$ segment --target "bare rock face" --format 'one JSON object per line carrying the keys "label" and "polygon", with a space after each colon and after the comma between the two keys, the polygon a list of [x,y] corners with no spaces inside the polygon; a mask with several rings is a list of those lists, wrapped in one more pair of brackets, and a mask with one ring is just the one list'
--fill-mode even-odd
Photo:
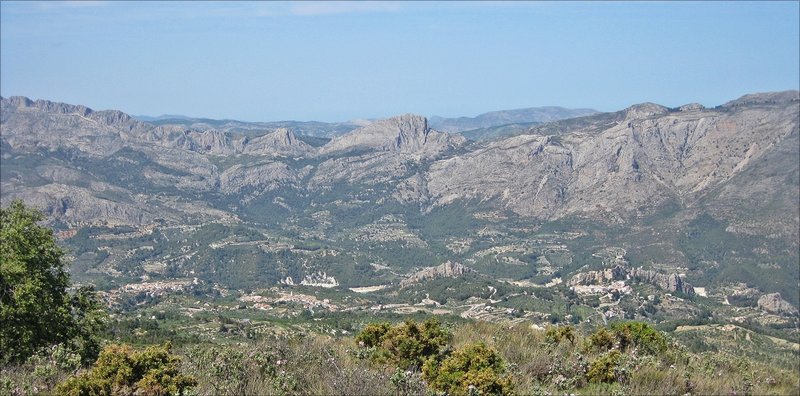
{"label": "bare rock face", "polygon": [[695,293],[693,287],[687,283],[677,274],[664,274],[651,270],[645,270],[641,268],[627,269],[619,264],[613,267],[598,271],[590,271],[575,274],[568,282],[569,286],[603,285],[608,284],[614,281],[630,279],[639,282],[648,283],[666,290],[674,292],[679,292],[691,295]]}
{"label": "bare rock face", "polygon": [[91,189],[53,183],[9,195],[9,199],[21,199],[27,204],[41,209],[48,218],[56,218],[69,223],[98,224],[118,225],[123,224],[129,224],[140,225],[152,223],[156,217],[145,203],[128,200],[113,200],[100,198],[95,196],[97,188],[104,188],[100,186]]}
{"label": "bare rock face", "polygon": [[221,173],[219,177],[220,181],[220,191],[226,194],[235,194],[246,188],[251,188],[257,191],[271,191],[289,185],[295,186],[299,181],[310,169],[306,169],[297,171],[290,168],[284,163],[277,161],[270,161],[265,163],[257,164],[251,166],[235,165]]}
{"label": "bare rock face", "polygon": [[608,268],[601,271],[590,271],[582,273],[579,273],[573,276],[568,283],[569,286],[586,285],[599,285],[618,280],[623,280],[626,278],[627,272],[623,267],[618,265],[612,268]]}
{"label": "bare rock face", "polygon": [[393,193],[392,197],[401,203],[406,204],[417,203],[421,206],[426,205],[429,203],[427,199],[430,195],[425,178],[418,174],[416,174],[400,182]]}
{"label": "bare rock face", "polygon": [[286,128],[279,128],[268,134],[254,138],[245,142],[242,152],[246,154],[262,155],[271,154],[287,155],[298,156],[309,155],[313,152],[313,148],[307,144],[299,140],[291,130]]}
{"label": "bare rock face", "polygon": [[[633,106],[617,115],[592,116],[531,129],[531,134],[483,144],[464,154],[434,162],[426,176],[429,199],[435,205],[444,205],[461,200],[475,199],[491,202],[522,215],[550,220],[573,216],[584,217],[613,222],[630,222],[652,213],[665,205],[689,206],[709,197],[721,186],[732,182],[738,187],[724,190],[724,196],[716,197],[720,214],[726,217],[733,207],[741,206],[730,201],[761,194],[765,198],[748,204],[764,205],[777,196],[797,199],[796,187],[790,192],[774,177],[736,178],[766,158],[783,166],[780,176],[797,167],[797,140],[800,109],[795,92],[743,98],[726,108],[671,112],[665,107],[649,103]],[[759,189],[747,186],[754,182],[761,184]],[[747,194],[736,194],[740,187],[746,190]],[[760,103],[756,105],[741,105],[737,103]]]}
{"label": "bare rock face", "polygon": [[427,188],[435,205],[440,206],[449,204],[458,200],[467,200],[475,198],[486,200],[497,200],[518,213],[526,215],[552,216],[566,200],[566,187],[573,174],[574,159],[571,151],[547,136],[526,135],[514,137],[493,143],[463,155],[435,162],[431,167],[427,177]]}
{"label": "bare rock face", "polygon": [[473,271],[472,269],[456,262],[448,261],[438,266],[425,268],[413,274],[399,283],[401,288],[409,286],[413,284],[437,278],[448,277],[458,277]]}
{"label": "bare rock face", "polygon": [[466,141],[462,136],[451,135],[433,130],[429,128],[425,117],[409,114],[399,116],[374,122],[364,127],[355,130],[332,140],[321,149],[321,154],[361,150],[380,151],[387,151],[410,154],[416,154],[425,157],[432,156],[461,145]]}
{"label": "bare rock face", "polygon": [[640,119],[652,117],[662,115],[669,112],[668,108],[664,106],[653,103],[647,103],[637,104],[626,109],[627,119]]}
{"label": "bare rock face", "polygon": [[800,92],[793,90],[791,91],[747,94],[735,100],[726,103],[722,106],[729,108],[743,106],[776,104],[780,103],[793,102],[796,104],[800,101]]}
{"label": "bare rock face", "polygon": [[697,111],[704,110],[705,108],[702,104],[696,103],[691,103],[679,107],[678,110],[681,111]]}
{"label": "bare rock face", "polygon": [[640,282],[649,283],[669,291],[675,292],[679,292],[691,295],[695,294],[694,289],[691,285],[683,281],[683,280],[679,275],[674,273],[668,275],[659,273],[655,271],[636,268],[629,271],[630,278]]}
{"label": "bare rock face", "polygon": [[34,101],[20,96],[2,100],[2,136],[9,146],[15,149],[32,150],[43,148],[53,151],[67,149],[78,150],[95,156],[107,156],[121,148],[125,140],[132,138],[147,129],[146,125],[112,111],[95,112],[84,106],[78,106],[41,100]]}
{"label": "bare rock face", "polygon": [[409,162],[406,158],[387,152],[373,152],[357,156],[349,156],[333,158],[323,161],[317,168],[309,183],[309,189],[314,190],[329,188],[337,183],[362,184],[370,185],[387,182],[407,172]]}
{"label": "bare rock face", "polygon": [[781,314],[796,315],[799,311],[792,304],[784,300],[779,293],[773,293],[769,294],[765,294],[759,298],[757,304],[759,308],[770,313]]}

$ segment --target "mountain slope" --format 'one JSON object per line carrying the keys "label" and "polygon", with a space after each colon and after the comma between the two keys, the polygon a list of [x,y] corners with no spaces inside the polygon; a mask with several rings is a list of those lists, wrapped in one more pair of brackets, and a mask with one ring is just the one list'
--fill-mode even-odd
{"label": "mountain slope", "polygon": [[[288,277],[297,280],[333,277],[343,287],[391,285],[419,268],[433,267],[451,259],[483,275],[518,282],[548,282],[606,268],[618,260],[665,275],[684,274],[688,283],[724,297],[737,283],[764,293],[779,292],[790,302],[797,300],[800,180],[800,104],[797,91],[749,95],[709,110],[694,104],[672,109],[646,102],[614,113],[602,113],[525,127],[514,137],[467,143],[461,136],[436,131],[423,116],[407,115],[376,121],[314,146],[288,128],[241,133],[218,129],[144,123],[121,113],[16,97],[2,100],[0,147],[0,197],[3,203],[18,197],[42,208],[59,229],[77,233],[74,245],[82,267],[113,276],[198,276],[233,286],[271,284]],[[113,232],[116,225],[163,233],[147,240],[131,237],[129,246],[107,257],[97,252],[110,246],[80,233]],[[142,242],[154,248],[146,254],[136,249]]]}

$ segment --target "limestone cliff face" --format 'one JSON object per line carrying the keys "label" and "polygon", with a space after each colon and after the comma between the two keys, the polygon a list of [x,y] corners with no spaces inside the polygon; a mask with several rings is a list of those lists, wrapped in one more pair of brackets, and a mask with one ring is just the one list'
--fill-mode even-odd
{"label": "limestone cliff face", "polygon": [[132,199],[112,199],[102,198],[103,193],[116,192],[121,189],[115,189],[100,185],[85,188],[55,183],[12,193],[7,197],[11,199],[21,199],[27,204],[42,210],[47,217],[60,219],[65,222],[77,224],[140,225],[152,223],[158,217],[146,203]]}
{"label": "limestone cliff face", "polygon": [[769,294],[765,294],[758,299],[757,304],[759,308],[771,313],[794,315],[798,314],[798,309],[788,302],[783,299],[780,293],[773,293]]}
{"label": "limestone cliff face", "polygon": [[691,285],[687,283],[677,274],[663,274],[650,270],[645,270],[638,268],[630,271],[630,277],[635,280],[642,282],[649,283],[668,291],[685,293],[686,294],[691,295],[695,294],[694,289]]}
{"label": "limestone cliff face", "polygon": [[472,269],[456,262],[448,261],[438,266],[425,268],[413,274],[407,278],[401,281],[400,286],[402,288],[421,282],[438,278],[447,277],[459,277],[473,271]]}
{"label": "limestone cliff face", "polygon": [[179,125],[167,125],[157,126],[136,120],[122,112],[114,110],[95,111],[86,107],[40,100],[34,101],[24,97],[12,97],[2,100],[2,117],[3,139],[11,148],[25,150],[44,148],[52,150],[72,149],[98,156],[108,156],[124,147],[137,144],[154,145],[216,155],[229,155],[243,153],[254,155],[311,155],[313,149],[295,137],[293,132],[285,128],[279,128],[263,135],[250,138],[211,128],[203,129],[188,129]]}
{"label": "limestone cliff face", "polygon": [[312,147],[297,138],[291,130],[286,128],[280,128],[268,134],[251,139],[245,143],[241,152],[248,154],[259,155],[264,155],[272,153],[276,154],[298,156],[304,156],[311,155],[314,151]]}
{"label": "limestone cliff face", "polygon": [[102,181],[119,187],[128,202],[134,198],[128,186],[103,176],[105,169],[80,169],[85,158],[101,158],[103,166],[123,161],[155,188],[175,189],[177,194],[221,193],[227,195],[288,188],[317,192],[340,186],[389,185],[386,197],[423,211],[468,200],[546,221],[578,217],[609,223],[633,224],[665,208],[700,209],[730,223],[730,232],[783,238],[797,247],[800,210],[797,206],[800,134],[800,102],[797,91],[747,95],[714,109],[692,104],[673,109],[650,103],[636,105],[615,113],[606,113],[532,127],[526,134],[495,141],[467,145],[462,137],[434,131],[423,117],[408,114],[371,123],[332,140],[317,150],[300,140],[291,130],[282,128],[244,135],[209,128],[196,130],[184,125],[155,125],[137,121],[118,111],[94,111],[85,107],[17,97],[0,100],[0,142],[5,162],[16,154],[57,156],[62,163],[51,164],[42,180],[33,181],[23,166],[18,172],[19,182],[4,181],[3,196],[25,189],[33,195],[43,183],[83,186],[92,181]]}
{"label": "limestone cliff face", "polygon": [[[615,115],[602,115],[582,118],[580,123],[571,121],[559,125],[533,128],[529,134],[484,144],[460,156],[440,160],[432,164],[426,176],[426,186],[435,205],[445,205],[455,201],[474,198],[495,203],[520,214],[545,219],[555,219],[570,216],[601,218],[612,222],[631,221],[651,213],[667,204],[689,207],[713,198],[710,194],[766,159],[779,154],[785,166],[796,169],[798,124],[799,117],[797,91],[762,98],[755,96],[715,109],[703,109],[697,106],[686,106],[678,112],[653,104],[637,105]],[[782,191],[781,182],[767,180],[760,191],[769,197]]]}
{"label": "limestone cliff face", "polygon": [[624,267],[620,266],[614,266],[616,267],[606,269],[599,271],[589,271],[576,274],[566,283],[571,286],[584,285],[597,285],[606,284],[613,281],[622,280],[626,279],[628,273]]}
{"label": "limestone cliff face", "polygon": [[571,286],[586,285],[598,285],[609,284],[610,282],[629,279],[638,282],[651,284],[665,290],[673,292],[679,292],[691,295],[695,294],[694,289],[691,285],[687,283],[677,274],[664,274],[651,270],[645,270],[641,268],[626,269],[625,267],[619,265],[599,271],[591,271],[574,274],[567,284]]}
{"label": "limestone cliff face", "polygon": [[410,114],[406,114],[385,120],[377,121],[332,140],[321,149],[321,154],[327,154],[360,150],[377,151],[388,151],[409,154],[415,154],[424,157],[430,157],[461,145],[466,141],[463,137],[438,132],[429,128],[425,117]]}
{"label": "limestone cliff face", "polygon": [[244,165],[235,165],[221,173],[219,177],[220,183],[220,190],[226,194],[236,194],[248,188],[257,192],[271,191],[282,187],[291,186],[296,186],[299,181],[309,172],[309,168],[297,170],[291,168],[284,163],[277,161],[269,161],[267,162],[246,166]]}
{"label": "limestone cliff face", "polygon": [[132,119],[123,113],[116,111],[107,111],[95,112],[84,106],[78,106],[41,100],[33,101],[23,97],[14,97],[3,100],[0,109],[2,113],[2,138],[11,148],[27,150],[42,148],[53,150],[63,150],[67,149],[78,150],[92,155],[101,156],[109,155],[121,148],[126,140],[134,138],[148,129],[147,125]]}

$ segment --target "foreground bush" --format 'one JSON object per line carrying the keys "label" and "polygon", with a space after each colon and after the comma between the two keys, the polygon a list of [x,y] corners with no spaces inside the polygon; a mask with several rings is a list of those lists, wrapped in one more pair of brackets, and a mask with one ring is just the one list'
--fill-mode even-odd
{"label": "foreground bush", "polygon": [[[53,384],[62,382],[79,367],[79,357],[63,348],[50,348],[21,365],[0,368],[0,394],[139,394],[248,395],[288,394],[317,395],[354,395],[509,394],[580,394],[587,395],[738,394],[800,394],[800,359],[777,365],[767,353],[761,358],[726,352],[692,353],[662,333],[653,336],[645,326],[620,324],[601,328],[587,334],[579,329],[543,331],[527,324],[513,325],[470,321],[454,327],[447,343],[425,361],[420,372],[413,368],[399,368],[390,359],[380,362],[374,361],[374,355],[388,352],[376,341],[369,347],[365,338],[335,337],[302,330],[240,343],[199,344],[172,351],[183,356],[180,370],[167,359],[151,359],[160,374],[151,375],[160,386],[142,387],[143,371],[132,356],[112,362],[124,368],[85,373],[55,388]],[[195,387],[168,386],[170,381],[187,375],[198,379]],[[393,325],[368,327],[374,339],[381,340]],[[666,341],[667,349],[655,355],[648,354],[647,349],[658,350],[661,337]],[[800,352],[787,350],[782,352],[798,358]],[[565,336],[569,331],[574,335],[574,344]],[[126,356],[135,354],[127,347],[114,347],[127,350]],[[748,341],[740,337],[734,348]],[[423,329],[424,325],[417,323],[409,328]],[[408,327],[403,322],[395,327]],[[407,328],[397,334],[407,334]]]}
{"label": "foreground bush", "polygon": [[199,391],[204,394],[222,395],[261,394],[290,394],[299,393],[298,380],[285,370],[289,360],[289,350],[262,345],[255,346],[245,349],[227,345],[225,346],[195,346],[185,351],[189,364],[185,365],[189,373],[193,374],[199,379],[198,384]]}
{"label": "foreground bush", "polygon": [[376,349],[373,357],[376,361],[393,363],[402,369],[413,368],[420,368],[428,358],[438,356],[452,337],[450,333],[442,327],[438,319],[432,318],[420,324],[412,320],[408,320],[402,324],[392,327],[387,323],[368,324],[356,337],[356,341],[365,347]]}
{"label": "foreground bush", "polygon": [[56,393],[66,395],[181,395],[197,384],[195,379],[180,373],[180,358],[170,353],[171,346],[166,344],[161,346],[152,346],[139,353],[127,345],[109,345],[101,353],[91,370],[82,374],[70,378],[56,387]]}
{"label": "foreground bush", "polygon": [[499,354],[482,343],[476,343],[457,350],[449,356],[440,361],[436,359],[428,359],[423,368],[423,377],[434,390],[444,392],[449,395],[468,395],[473,394],[488,395],[511,394],[513,390],[511,378],[506,373],[505,363]]}

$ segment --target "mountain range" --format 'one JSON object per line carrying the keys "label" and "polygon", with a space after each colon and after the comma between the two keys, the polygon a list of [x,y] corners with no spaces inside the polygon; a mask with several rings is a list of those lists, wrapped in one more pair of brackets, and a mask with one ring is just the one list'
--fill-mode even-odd
{"label": "mountain range", "polygon": [[[570,276],[609,265],[611,257],[668,274],[679,274],[693,285],[721,292],[738,283],[762,293],[780,292],[791,305],[798,306],[798,242],[800,238],[800,101],[797,91],[750,94],[711,109],[694,103],[672,109],[648,102],[610,113],[545,107],[535,111],[539,121],[511,128],[513,136],[473,141],[453,132],[530,120],[530,110],[486,113],[473,119],[425,118],[411,113],[362,125],[340,124],[321,131],[310,124],[247,123],[193,119],[141,121],[119,111],[94,111],[86,107],[18,97],[3,98],[0,119],[0,191],[3,204],[17,198],[44,210],[53,225],[62,231],[125,227],[133,230],[180,227],[180,238],[203,244],[241,244],[241,228],[298,246],[317,245],[338,253],[312,257],[294,267],[281,259],[253,264],[274,270],[273,282],[286,277],[324,279],[331,276],[347,286],[369,286],[371,282],[391,282],[414,268],[431,267],[455,258],[481,273],[517,281]],[[168,271],[144,271],[127,258],[107,257],[75,248],[83,268],[114,275],[185,276],[201,272],[202,255],[219,253],[187,246],[155,251],[139,261],[162,264]],[[197,229],[219,223],[231,232],[227,237],[199,236]],[[362,277],[352,276],[354,262],[375,264]],[[241,247],[227,252],[242,261],[254,252]],[[484,249],[498,249],[496,265],[485,261]],[[330,262],[332,254],[352,255],[349,264]],[[188,250],[198,253],[190,259],[176,260]],[[219,271],[203,267],[210,278]],[[401,260],[397,248],[408,253]]]}
{"label": "mountain range", "polygon": [[592,109],[571,109],[554,106],[549,106],[545,107],[537,107],[487,112],[474,117],[465,117],[449,118],[436,116],[430,117],[430,123],[433,128],[447,132],[460,132],[501,126],[511,124],[544,123],[594,114],[599,112]]}

